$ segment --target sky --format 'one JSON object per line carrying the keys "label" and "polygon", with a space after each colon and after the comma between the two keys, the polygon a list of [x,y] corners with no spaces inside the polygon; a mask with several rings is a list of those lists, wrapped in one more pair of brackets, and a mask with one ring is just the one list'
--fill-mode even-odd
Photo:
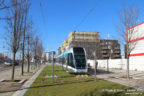
{"label": "sky", "polygon": [[[105,39],[109,33],[110,35],[109,39],[114,39],[118,40],[119,39],[119,35],[117,33],[116,26],[114,25],[119,24],[119,21],[117,15],[118,13],[121,9],[123,5],[136,5],[141,8],[142,8],[141,20],[139,21],[144,21],[144,0],[30,0],[31,4],[30,10],[29,11],[29,15],[32,20],[33,20],[34,24],[34,29],[37,30],[36,35],[39,36],[44,45],[45,51],[57,51],[59,47],[60,47],[64,40],[68,38],[68,34],[73,30],[80,31],[96,32],[100,32],[100,37],[101,39]],[[4,34],[5,30],[4,27],[5,23],[4,21],[0,21],[0,51],[4,51],[3,45],[5,44],[3,39],[2,38]],[[1,16],[5,13],[4,12],[0,12]]]}

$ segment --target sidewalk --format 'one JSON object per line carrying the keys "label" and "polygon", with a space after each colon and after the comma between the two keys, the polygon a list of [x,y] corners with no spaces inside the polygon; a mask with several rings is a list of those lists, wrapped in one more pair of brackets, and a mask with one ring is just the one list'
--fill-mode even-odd
{"label": "sidewalk", "polygon": [[44,69],[45,65],[42,65],[40,69],[41,70],[37,70],[39,71],[35,73],[27,82],[23,84],[21,88],[12,95],[13,96],[24,96],[24,95],[29,88],[35,80],[39,75],[43,69]]}
{"label": "sidewalk", "polygon": [[[21,88],[22,84],[9,82],[0,82],[0,96],[12,96],[13,93],[17,91],[17,90]],[[15,69],[15,80],[18,80],[27,79],[27,80],[31,78],[40,68],[38,68],[31,70],[30,68],[30,73],[27,73],[27,66],[24,66],[24,74],[22,77],[21,72],[21,66],[16,66]],[[11,78],[12,69],[7,70],[3,71],[0,73],[0,79],[2,80],[3,79],[8,80],[12,79]]]}
{"label": "sidewalk", "polygon": [[[126,76],[126,70],[114,69],[109,69],[109,73],[107,73],[106,68],[98,68],[97,77],[102,78],[106,80],[121,84],[127,86],[135,88],[140,91],[144,91],[144,72],[142,71],[130,71],[130,77],[131,77],[133,78],[129,80],[123,77]],[[94,70],[92,69],[88,71],[90,72],[89,73],[93,75],[94,75]]]}

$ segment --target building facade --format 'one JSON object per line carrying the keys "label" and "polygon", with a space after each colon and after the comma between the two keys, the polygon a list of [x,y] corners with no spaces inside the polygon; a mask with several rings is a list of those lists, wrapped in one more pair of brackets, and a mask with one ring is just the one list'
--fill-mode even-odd
{"label": "building facade", "polygon": [[68,37],[68,42],[70,43],[74,41],[81,42],[85,42],[83,41],[88,42],[99,42],[100,40],[100,32],[92,32],[78,31],[74,31],[70,32],[70,33]]}
{"label": "building facade", "polygon": [[75,47],[81,47],[85,48],[87,55],[87,59],[89,59],[93,60],[94,58],[94,52],[96,52],[97,58],[98,59],[106,59],[110,58],[114,59],[115,58],[119,58],[121,57],[120,46],[120,45],[117,40],[100,40],[100,32],[93,32],[77,31],[72,31],[68,36],[68,40],[65,40],[59,49],[59,54],[63,52],[68,48]]}
{"label": "building facade", "polygon": [[100,40],[98,54],[98,58],[101,59],[116,59],[121,58],[121,54],[120,45],[118,42],[118,40]]}
{"label": "building facade", "polygon": [[85,48],[87,54],[87,58],[89,59],[93,59],[94,58],[93,56],[93,52],[95,52],[97,46],[96,46],[100,41],[100,32],[92,32],[78,31],[72,31],[68,36],[68,38],[67,43],[65,40],[59,49],[59,53],[60,53],[67,49],[67,48],[76,47],[81,47]]}
{"label": "building facade", "polygon": [[45,52],[44,55],[44,60],[45,58],[47,62],[52,62],[52,52]]}
{"label": "building facade", "polygon": [[133,28],[129,28],[128,31],[129,32],[133,31],[133,34],[129,34],[128,32],[128,38],[131,37],[129,43],[130,49],[132,49],[131,54],[130,52],[130,57],[133,57],[138,58],[136,57],[140,58],[138,57],[144,57],[144,22],[142,23],[141,23],[132,27]]}
{"label": "building facade", "polygon": [[58,54],[60,54],[65,51],[68,46],[68,40],[64,40],[63,44],[59,47],[58,52],[59,50]]}

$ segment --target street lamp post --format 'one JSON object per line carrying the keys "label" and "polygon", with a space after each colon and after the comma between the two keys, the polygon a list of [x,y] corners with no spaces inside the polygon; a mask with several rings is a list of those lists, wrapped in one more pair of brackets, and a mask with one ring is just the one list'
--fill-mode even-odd
{"label": "street lamp post", "polygon": [[95,69],[95,79],[94,79],[96,82],[96,75],[97,65],[96,56],[96,52],[94,52],[93,55],[94,55],[94,59]]}
{"label": "street lamp post", "polygon": [[55,53],[56,52],[52,51],[52,83],[54,83],[54,57]]}
{"label": "street lamp post", "polygon": [[109,57],[109,50],[108,45],[108,41],[106,41],[107,47],[107,51],[108,49],[107,54],[107,73],[109,73],[109,59],[108,61]]}

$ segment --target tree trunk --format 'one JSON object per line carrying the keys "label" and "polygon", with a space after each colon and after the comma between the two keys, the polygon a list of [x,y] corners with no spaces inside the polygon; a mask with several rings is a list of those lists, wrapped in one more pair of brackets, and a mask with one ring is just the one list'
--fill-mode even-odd
{"label": "tree trunk", "polygon": [[35,48],[35,66],[37,69],[37,58],[36,54],[38,53],[36,53],[37,51]]}
{"label": "tree trunk", "polygon": [[22,53],[22,71],[21,75],[23,76],[24,70],[24,42],[23,40],[23,44]]}
{"label": "tree trunk", "polygon": [[129,79],[129,57],[127,57],[127,79]]}
{"label": "tree trunk", "polygon": [[11,80],[14,80],[14,76],[15,66],[15,57],[16,53],[13,53],[13,57],[12,70],[12,75]]}
{"label": "tree trunk", "polygon": [[28,70],[26,71],[31,72],[29,71],[30,65],[30,59],[28,55]]}
{"label": "tree trunk", "polygon": [[27,71],[29,72],[30,63],[30,59],[29,48],[29,36],[28,38],[28,70]]}

